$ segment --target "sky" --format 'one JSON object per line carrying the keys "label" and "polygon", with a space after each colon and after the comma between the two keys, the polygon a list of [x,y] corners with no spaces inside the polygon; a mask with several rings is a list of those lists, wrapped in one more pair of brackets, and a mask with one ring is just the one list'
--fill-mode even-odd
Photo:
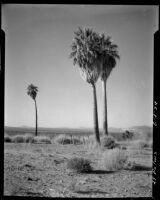
{"label": "sky", "polygon": [[[2,27],[6,34],[5,59],[5,126],[35,126],[35,112],[34,101],[27,94],[27,86],[32,83],[40,88],[37,95],[38,117],[38,127],[68,127],[73,128],[86,127],[88,128],[93,127],[93,95],[91,85],[87,83],[80,77],[79,68],[73,65],[73,61],[69,57],[71,50],[71,45],[74,34],[78,27],[88,27],[100,33],[111,36],[113,41],[119,46],[118,50],[121,57],[107,81],[108,127],[123,128],[142,125],[152,126],[153,122],[153,72],[154,68],[153,63],[153,36],[158,27],[158,6],[114,5],[39,5],[7,4],[2,6]],[[100,80],[96,83],[98,107],[99,127],[102,127],[103,104],[102,93],[102,84]]]}

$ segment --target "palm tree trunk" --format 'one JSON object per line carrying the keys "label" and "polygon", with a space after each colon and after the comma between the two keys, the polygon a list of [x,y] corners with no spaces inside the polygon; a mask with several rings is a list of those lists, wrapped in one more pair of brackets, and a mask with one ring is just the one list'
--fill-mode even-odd
{"label": "palm tree trunk", "polygon": [[104,80],[102,81],[103,95],[103,131],[104,135],[108,135],[108,128],[107,113],[107,101],[106,86],[106,81],[108,80]]}
{"label": "palm tree trunk", "polygon": [[36,122],[35,126],[36,124],[35,129],[35,136],[39,135],[38,134],[38,119],[37,108],[36,99],[35,102],[35,110],[36,118]]}
{"label": "palm tree trunk", "polygon": [[96,89],[95,84],[92,84],[93,92],[93,114],[94,128],[95,135],[97,143],[100,144],[99,128],[98,121],[98,113],[97,104]]}

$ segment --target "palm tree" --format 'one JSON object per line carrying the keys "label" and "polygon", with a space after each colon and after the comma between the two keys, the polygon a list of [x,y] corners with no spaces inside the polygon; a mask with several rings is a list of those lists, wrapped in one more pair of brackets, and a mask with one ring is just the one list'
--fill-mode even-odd
{"label": "palm tree", "polygon": [[72,52],[71,50],[70,58],[73,58],[73,63],[74,65],[78,65],[80,70],[80,74],[83,79],[92,86],[93,92],[93,110],[94,130],[97,143],[100,143],[99,131],[98,118],[97,98],[96,93],[96,83],[99,77],[100,73],[100,63],[97,56],[96,49],[96,44],[97,46],[99,41],[98,36],[98,34],[91,29],[87,28],[83,29],[82,28],[78,28],[78,29],[75,33],[74,31],[75,36],[71,46]]}
{"label": "palm tree", "polygon": [[31,97],[34,101],[35,103],[35,107],[36,121],[35,132],[35,136],[39,135],[38,134],[38,118],[37,107],[36,98],[38,90],[38,87],[37,87],[32,84],[30,84],[27,88],[27,93],[30,97],[31,95]]}
{"label": "palm tree", "polygon": [[107,37],[103,34],[101,34],[99,40],[100,38],[99,49],[99,56],[101,60],[101,72],[100,77],[102,82],[103,98],[103,133],[106,135],[108,135],[108,129],[107,112],[107,97],[106,86],[107,80],[112,70],[116,65],[117,59],[120,59],[120,57],[118,53],[118,46],[111,41],[111,37]]}

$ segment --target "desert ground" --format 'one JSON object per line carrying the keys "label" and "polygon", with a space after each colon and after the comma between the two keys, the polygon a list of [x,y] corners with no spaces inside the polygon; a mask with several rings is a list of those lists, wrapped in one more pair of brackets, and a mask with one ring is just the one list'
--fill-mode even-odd
{"label": "desert ground", "polygon": [[[145,148],[139,149],[138,147],[131,145],[131,142],[125,142],[121,141],[119,144],[123,145],[125,153],[127,153],[129,160],[135,163],[140,167],[129,169],[124,168],[120,170],[110,171],[104,169],[100,163],[102,158],[100,154],[96,152],[94,148],[90,149],[87,144],[58,144],[53,142],[50,144],[45,144],[39,143],[35,144],[29,143],[4,143],[4,196],[22,196],[57,197],[102,197],[106,198],[117,197],[152,197],[152,148]],[[75,157],[82,157],[90,160],[93,170],[89,172],[78,173],[67,168],[67,163],[69,159]]]}

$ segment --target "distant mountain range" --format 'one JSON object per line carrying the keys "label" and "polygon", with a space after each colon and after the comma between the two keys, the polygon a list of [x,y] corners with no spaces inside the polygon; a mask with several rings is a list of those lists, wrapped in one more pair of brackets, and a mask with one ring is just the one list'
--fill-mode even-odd
{"label": "distant mountain range", "polygon": [[[134,127],[124,128],[119,128],[109,127],[109,132],[122,132],[126,131],[126,130],[140,133],[149,132],[153,132],[153,128],[149,126],[132,126]],[[92,132],[93,130],[93,128],[83,128],[85,127],[77,128],[64,128],[66,127],[59,128],[61,127],[57,128],[40,127],[39,126],[39,131],[58,131],[58,132],[62,130],[67,132],[72,131],[72,132],[75,131],[75,132],[79,131],[83,131]],[[24,126],[19,127],[15,127],[5,126],[5,130],[8,131],[14,130],[12,131],[21,130],[33,130],[34,132],[35,128],[34,127]],[[102,129],[99,130],[102,131]]]}

